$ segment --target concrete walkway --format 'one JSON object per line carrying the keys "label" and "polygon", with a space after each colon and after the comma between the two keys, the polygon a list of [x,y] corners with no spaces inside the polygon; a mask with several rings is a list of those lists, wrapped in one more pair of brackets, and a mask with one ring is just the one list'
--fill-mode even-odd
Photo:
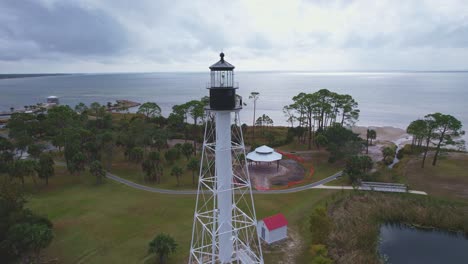
{"label": "concrete walkway", "polygon": [[[172,194],[191,195],[197,194],[197,190],[171,190],[152,187],[147,186],[143,185],[121,178],[114,174],[107,172],[106,176],[107,178],[123,184],[133,188],[156,193],[168,194]],[[331,181],[342,175],[342,170],[333,175],[319,181],[302,186],[287,189],[279,190],[268,190],[264,191],[252,190],[252,193],[256,194],[260,193],[265,194],[275,194],[292,193],[306,190],[310,189],[315,188]]]}
{"label": "concrete walkway", "polygon": [[[355,188],[351,186],[330,186],[321,185],[313,187],[315,189],[325,189],[344,190],[352,190],[354,189],[364,191],[377,191],[375,190],[370,189],[372,188],[358,187]],[[427,195],[427,193],[423,191],[409,190],[408,189],[407,193],[423,195]],[[393,191],[388,191],[378,190],[381,192],[391,192]],[[404,192],[397,192],[400,193],[406,193]]]}
{"label": "concrete walkway", "polygon": [[[342,170],[330,176],[316,182],[301,186],[291,188],[287,189],[277,190],[268,190],[262,191],[256,190],[252,190],[252,193],[257,194],[280,194],[293,193],[307,190],[312,189],[323,189],[346,190],[352,190],[355,188],[351,186],[325,186],[324,184],[334,180],[343,174]],[[193,195],[197,194],[197,190],[172,190],[152,187],[144,185],[139,184],[125,179],[118,176],[114,174],[107,172],[105,177],[107,178],[130,187],[141,190],[156,193],[176,195]],[[427,192],[410,190],[409,189],[408,193],[424,195],[427,195]],[[358,190],[368,191],[372,191],[371,189],[358,187]],[[61,166],[67,165],[63,162],[57,162],[54,164]]]}
{"label": "concrete walkway", "polygon": [[[295,187],[287,189],[277,190],[268,190],[262,191],[256,190],[252,190],[252,193],[257,194],[280,194],[293,193],[307,190],[312,189],[323,189],[346,190],[352,190],[355,188],[351,186],[325,186],[324,184],[334,180],[342,175],[343,171],[340,171],[331,176],[313,183],[302,186]],[[146,191],[157,193],[179,195],[193,195],[197,194],[197,190],[171,190],[152,187],[147,186],[135,183],[117,176],[111,173],[107,173],[106,177],[110,179],[128,186],[134,188]],[[427,195],[427,193],[420,191],[409,190],[408,193],[423,195]],[[372,191],[371,189],[367,188],[358,187],[357,190],[368,191]]]}

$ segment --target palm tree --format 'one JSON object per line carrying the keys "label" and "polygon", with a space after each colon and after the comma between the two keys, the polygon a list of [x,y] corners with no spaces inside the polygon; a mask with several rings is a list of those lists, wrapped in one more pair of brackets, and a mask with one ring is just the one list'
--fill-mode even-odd
{"label": "palm tree", "polygon": [[370,143],[372,146],[372,140],[376,139],[376,131],[372,129],[370,131],[370,137],[371,141]]}
{"label": "palm tree", "polygon": [[[184,156],[186,157],[187,161],[189,160],[191,155],[193,154],[194,150],[194,146],[192,144],[188,143],[184,143],[181,148],[181,150]],[[193,140],[196,141],[196,140],[197,139]]]}
{"label": "palm tree", "polygon": [[106,173],[101,164],[97,159],[90,164],[90,168],[89,169],[91,174],[96,177],[96,180],[97,184],[98,184],[102,183],[102,179],[103,179]]}
{"label": "palm tree", "polygon": [[10,176],[14,178],[19,178],[21,181],[23,186],[24,184],[24,177],[27,176],[33,176],[35,172],[35,168],[37,167],[36,162],[37,161],[31,160],[24,160],[18,159],[20,160],[15,160],[11,165],[9,172]]}
{"label": "palm tree", "polygon": [[148,252],[150,253],[154,253],[159,255],[160,262],[161,264],[165,263],[166,257],[170,254],[175,252],[177,247],[177,244],[173,238],[167,234],[161,233],[156,236],[149,244],[149,248]]}
{"label": "palm tree", "polygon": [[366,140],[366,154],[368,154],[369,140],[370,138],[370,145],[372,145],[372,140],[375,139],[376,139],[376,131],[372,129],[367,129]]}
{"label": "palm tree", "polygon": [[250,94],[249,99],[253,99],[254,105],[253,123],[252,130],[253,138],[253,142],[255,139],[255,126],[256,118],[255,120],[256,112],[256,101],[258,100],[259,96],[259,92],[251,92],[251,96]]}
{"label": "palm tree", "polygon": [[192,183],[195,184],[195,173],[198,169],[199,171],[199,161],[197,159],[193,158],[192,158],[187,165],[187,169],[192,171]]}
{"label": "palm tree", "polygon": [[366,154],[368,154],[369,141],[370,137],[370,129],[367,129],[366,138]]}
{"label": "palm tree", "polygon": [[39,157],[39,162],[37,163],[36,170],[37,174],[40,178],[44,178],[46,182],[46,185],[48,185],[48,179],[52,176],[54,175],[54,161],[52,157],[49,153],[41,153]]}
{"label": "palm tree", "polygon": [[163,174],[163,169],[161,165],[161,161],[160,154],[161,153],[152,151],[153,152],[150,152],[147,158],[143,161],[142,165],[142,169],[145,173],[147,179],[152,180],[156,180],[158,184],[159,183]]}
{"label": "palm tree", "polygon": [[176,177],[177,181],[177,186],[181,185],[180,184],[180,176],[181,176],[183,172],[182,168],[178,167],[180,166],[174,165],[176,166],[173,166],[171,171],[171,175]]}

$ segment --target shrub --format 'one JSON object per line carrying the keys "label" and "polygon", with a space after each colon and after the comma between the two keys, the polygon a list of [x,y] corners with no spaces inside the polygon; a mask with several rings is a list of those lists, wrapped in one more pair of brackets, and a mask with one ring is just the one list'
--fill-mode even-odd
{"label": "shrub", "polygon": [[402,159],[404,155],[404,148],[400,149],[397,153],[397,157],[398,159]]}
{"label": "shrub", "polygon": [[310,217],[310,231],[312,236],[312,240],[313,244],[324,244],[326,240],[331,229],[331,222],[327,214],[326,208],[322,207],[317,207],[314,211]]}

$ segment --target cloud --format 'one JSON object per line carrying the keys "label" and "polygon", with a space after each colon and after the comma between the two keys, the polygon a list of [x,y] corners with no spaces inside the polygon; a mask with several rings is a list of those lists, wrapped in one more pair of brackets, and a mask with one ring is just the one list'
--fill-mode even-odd
{"label": "cloud", "polygon": [[417,47],[423,47],[446,48],[468,48],[468,24],[463,25],[440,25],[433,29],[428,32],[418,32],[412,35],[408,35],[402,42],[402,46]]}
{"label": "cloud", "polygon": [[47,6],[38,1],[26,0],[18,1],[6,1],[1,4],[0,9],[4,10],[6,15],[1,17],[0,30],[3,34],[1,42],[11,44],[1,46],[0,58],[9,60],[48,56],[52,54],[73,55],[77,56],[114,55],[124,50],[127,46],[127,33],[121,24],[109,15],[98,10],[90,10],[69,2],[63,1]]}
{"label": "cloud", "polygon": [[238,69],[249,70],[373,70],[468,69],[468,61],[460,59],[468,57],[468,6],[463,0],[436,1],[432,0],[419,1],[367,0],[344,1],[302,0],[251,0],[229,1],[208,0],[194,1],[172,0],[141,0],[137,1],[115,0],[24,0],[20,1],[5,0],[0,3],[0,70],[17,71],[72,71],[76,72],[141,71],[174,71],[203,70],[217,59],[218,53],[223,50]]}

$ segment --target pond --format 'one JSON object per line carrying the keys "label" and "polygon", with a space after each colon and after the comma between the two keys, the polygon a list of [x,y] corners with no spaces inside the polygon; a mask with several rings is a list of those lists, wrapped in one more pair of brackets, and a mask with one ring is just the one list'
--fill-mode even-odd
{"label": "pond", "polygon": [[386,224],[381,226],[380,231],[381,241],[379,249],[380,253],[386,261],[386,263],[398,264],[403,263],[423,263],[427,264],[452,263],[468,263],[468,239],[461,234],[455,233],[451,233],[438,230],[432,230],[420,229],[398,224]]}

